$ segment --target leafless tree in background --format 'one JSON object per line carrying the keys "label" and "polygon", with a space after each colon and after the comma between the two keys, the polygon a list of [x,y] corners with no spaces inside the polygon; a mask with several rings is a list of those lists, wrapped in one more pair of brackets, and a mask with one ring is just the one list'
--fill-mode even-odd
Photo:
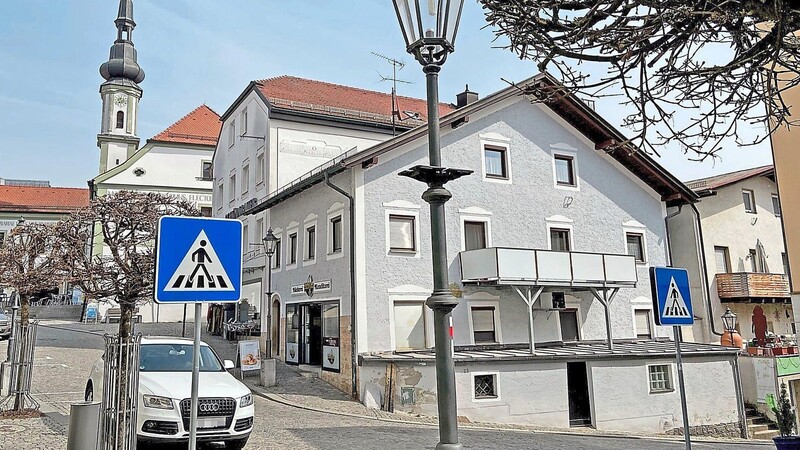
{"label": "leafless tree in background", "polygon": [[[798,124],[783,98],[784,91],[800,84],[800,41],[795,33],[800,27],[800,2],[784,0],[479,0],[497,36],[510,40],[505,47],[524,59],[536,60],[541,71],[549,71],[571,91],[599,97],[621,93],[632,112],[622,124],[633,131],[629,142],[657,155],[660,146],[676,141],[695,159],[702,160],[716,155],[724,141],[733,137],[739,145],[759,143],[778,127]],[[606,69],[601,77],[589,77],[590,66]],[[761,124],[764,131],[757,136],[745,137],[753,134],[753,124]],[[749,130],[739,129],[746,123]]]}

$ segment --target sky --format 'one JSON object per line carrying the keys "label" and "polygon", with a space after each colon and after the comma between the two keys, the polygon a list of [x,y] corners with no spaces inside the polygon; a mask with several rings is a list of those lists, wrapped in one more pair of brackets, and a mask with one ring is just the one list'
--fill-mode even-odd
{"label": "sky", "polygon": [[[145,90],[140,104],[138,133],[142,143],[203,103],[222,114],[251,81],[286,74],[390,93],[391,83],[381,81],[381,75],[391,75],[391,66],[372,51],[406,62],[397,77],[411,82],[398,84],[399,94],[425,98],[424,76],[418,63],[407,53],[390,0],[236,0],[134,0],[134,14],[137,25],[132,37],[147,78],[139,85]],[[108,59],[108,51],[116,36],[117,0],[1,0],[0,5],[0,178],[49,180],[52,185],[84,187],[99,169],[99,153],[96,143],[101,111],[99,66]],[[440,100],[453,102],[465,85],[484,96],[508,86],[504,80],[519,81],[538,73],[534,61],[522,61],[495,41],[492,29],[487,27],[482,9],[476,0],[466,0],[455,50],[440,73]],[[665,149],[658,162],[684,181],[772,162],[768,144],[755,147],[728,146],[720,153],[721,158],[700,163],[691,161],[677,149]],[[613,101],[598,102],[597,110],[612,124],[621,125],[625,110]]]}

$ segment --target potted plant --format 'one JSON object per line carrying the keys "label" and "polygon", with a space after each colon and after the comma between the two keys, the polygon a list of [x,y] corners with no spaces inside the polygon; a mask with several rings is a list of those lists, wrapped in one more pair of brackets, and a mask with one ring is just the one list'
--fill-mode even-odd
{"label": "potted plant", "polygon": [[800,450],[800,436],[795,435],[796,425],[796,414],[792,407],[788,394],[787,386],[784,381],[781,385],[781,391],[777,404],[773,409],[777,419],[777,423],[781,437],[772,438],[778,450]]}

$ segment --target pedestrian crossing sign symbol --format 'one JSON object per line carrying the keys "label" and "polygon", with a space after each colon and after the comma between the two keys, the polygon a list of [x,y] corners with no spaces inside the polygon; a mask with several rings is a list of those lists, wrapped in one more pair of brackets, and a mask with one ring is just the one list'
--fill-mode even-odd
{"label": "pedestrian crossing sign symbol", "polygon": [[694,323],[688,277],[688,272],[684,269],[661,267],[654,267],[650,269],[656,323],[660,325],[690,325]]}
{"label": "pedestrian crossing sign symbol", "polygon": [[156,262],[155,301],[161,303],[216,302],[239,301],[241,294],[242,245],[242,223],[236,220],[164,216],[160,219],[156,243]]}

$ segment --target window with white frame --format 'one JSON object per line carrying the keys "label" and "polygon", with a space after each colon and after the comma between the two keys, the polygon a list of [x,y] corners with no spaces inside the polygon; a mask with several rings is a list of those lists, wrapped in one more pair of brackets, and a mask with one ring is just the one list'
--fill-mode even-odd
{"label": "window with white frame", "polygon": [[228,142],[229,148],[233,146],[235,142],[235,120],[231,120],[231,122],[228,127]]}
{"label": "window with white frame", "polygon": [[305,260],[310,261],[315,260],[316,254],[316,227],[317,226],[313,225],[306,228],[305,237],[306,245],[306,249]]}
{"label": "window with white frame", "polygon": [[772,201],[774,216],[779,217],[782,215],[780,203],[778,194],[772,194]]}
{"label": "window with white frame", "polygon": [[247,223],[246,222],[243,226],[242,232],[243,240],[243,248],[245,252],[247,252],[251,250],[250,242],[249,237],[249,227]]}
{"label": "window with white frame", "polygon": [[340,214],[330,219],[331,246],[330,251],[332,253],[338,253],[342,252],[343,231],[342,222],[342,215]]}
{"label": "window with white frame", "polygon": [[242,194],[244,194],[248,192],[249,188],[249,164],[243,166],[242,170],[241,189]]}
{"label": "window with white frame", "polygon": [[213,180],[213,166],[211,161],[202,161],[201,166],[201,180]]}
{"label": "window with white frame", "polygon": [[626,240],[627,254],[633,256],[637,262],[645,262],[646,260],[644,241],[644,235],[641,233],[629,232],[625,233]]}
{"label": "window with white frame", "polygon": [[266,166],[265,165],[265,154],[266,153],[262,152],[257,155],[256,162],[257,165],[256,170],[256,185],[260,184],[264,182]]}
{"label": "window with white frame", "polygon": [[468,251],[473,250],[487,248],[488,238],[487,222],[483,221],[479,221],[465,220],[463,225],[464,227],[464,250]]}
{"label": "window with white frame", "polygon": [[289,234],[288,240],[289,238],[288,259],[288,265],[293,265],[297,263],[298,243],[298,236],[296,231]]}
{"label": "window with white frame", "polygon": [[247,133],[248,129],[248,111],[246,107],[245,108],[241,114],[241,134],[243,135]]}
{"label": "window with white frame", "polygon": [[494,306],[472,306],[470,310],[473,329],[474,344],[487,343],[494,343],[498,342],[496,329],[495,316],[496,311]]}
{"label": "window with white frame", "polygon": [[474,390],[473,395],[476,400],[487,399],[498,399],[497,380],[497,374],[475,374],[473,377]]}
{"label": "window with white frame", "polygon": [[223,182],[218,183],[217,195],[219,203],[218,209],[221,209],[223,205],[224,199],[225,201],[224,192],[224,187]]}
{"label": "window with white frame", "polygon": [[258,239],[262,239],[265,235],[264,224],[264,220],[263,218],[259,218],[256,222],[256,229],[257,235],[256,235]]}
{"label": "window with white frame", "polygon": [[202,206],[201,205],[200,210],[201,217],[212,217],[212,207]]}
{"label": "window with white frame", "polygon": [[411,215],[389,214],[389,250],[393,252],[417,252],[416,235],[416,217]]}
{"label": "window with white frame", "polygon": [[555,176],[557,185],[564,186],[574,187],[577,185],[574,167],[574,157],[572,156],[561,154],[554,154]]}
{"label": "window with white frame", "polygon": [[549,229],[550,239],[550,249],[556,251],[571,251],[571,230],[568,228],[563,228],[553,227]]}
{"label": "window with white frame", "polygon": [[278,269],[281,267],[282,245],[282,241],[279,237],[274,244],[274,251],[272,269]]}
{"label": "window with white frame", "polygon": [[406,350],[419,350],[427,348],[426,338],[425,309],[424,302],[404,302],[394,302],[393,308],[394,318],[395,350],[403,351]]}
{"label": "window with white frame", "polygon": [[508,180],[509,176],[508,148],[504,146],[485,144],[483,146],[484,169],[486,178]]}
{"label": "window with white frame", "polygon": [[651,324],[652,322],[651,311],[648,309],[634,309],[634,322],[636,335],[637,339],[653,339],[653,332]]}
{"label": "window with white frame", "polygon": [[648,366],[648,376],[650,391],[652,393],[670,392],[674,390],[673,386],[671,365],[667,364],[663,364],[661,365],[654,365]]}
{"label": "window with white frame", "polygon": [[235,200],[236,184],[236,174],[234,173],[230,175],[229,184],[229,190],[228,195],[230,203],[231,202]]}
{"label": "window with white frame", "polygon": [[730,273],[730,258],[729,251],[728,247],[722,246],[715,246],[714,249],[715,255],[716,269],[716,273]]}
{"label": "window with white frame", "polygon": [[753,190],[743,189],[742,191],[743,201],[745,212],[754,214],[757,213],[755,199]]}

